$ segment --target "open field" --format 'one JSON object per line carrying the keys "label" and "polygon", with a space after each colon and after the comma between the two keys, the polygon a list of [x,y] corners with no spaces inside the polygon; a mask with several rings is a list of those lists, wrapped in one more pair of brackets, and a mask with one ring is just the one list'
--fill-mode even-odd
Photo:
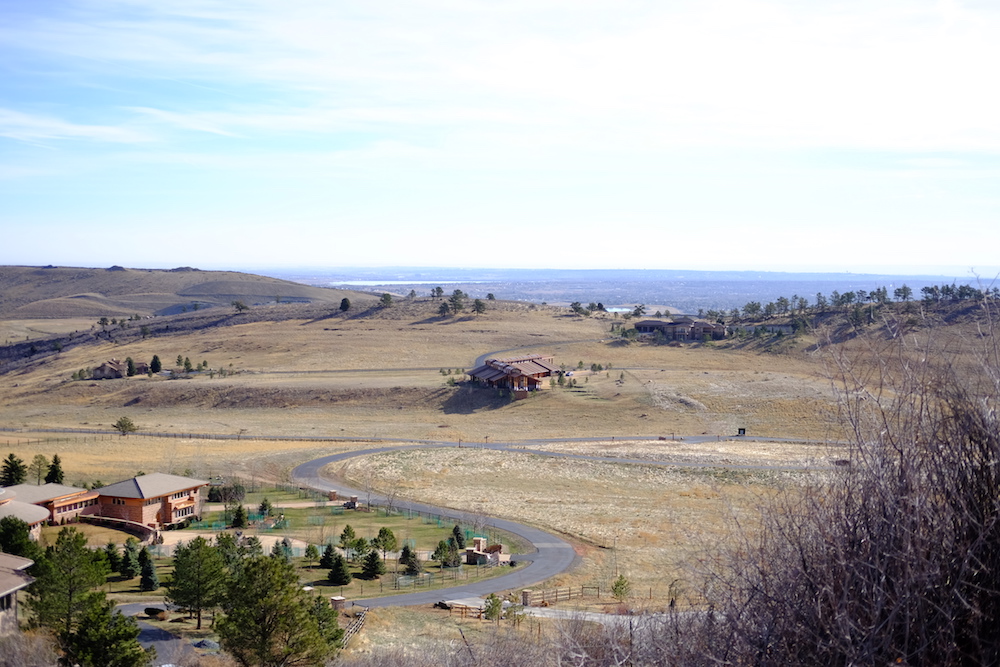
{"label": "open field", "polygon": [[[805,483],[810,473],[775,470],[736,470],[719,467],[684,468],[557,459],[526,453],[469,448],[398,451],[349,460],[329,472],[360,480],[370,475],[389,486],[398,487],[403,496],[465,510],[472,514],[503,517],[545,527],[575,538],[582,566],[553,580],[549,585],[598,585],[607,591],[617,572],[625,573],[636,588],[659,605],[677,585],[693,593],[700,583],[698,569],[705,559],[711,559],[728,536],[734,519],[746,515],[763,497],[784,486]],[[783,446],[775,443],[759,457],[744,451],[744,460],[767,465],[775,463],[774,451]],[[801,454],[802,446],[792,446]]]}
{"label": "open field", "polygon": [[[799,352],[763,355],[724,345],[660,346],[625,344],[608,339],[609,319],[568,317],[553,309],[524,307],[453,320],[422,316],[375,319],[336,318],[317,322],[295,320],[212,329],[174,338],[153,338],[132,343],[73,348],[38,365],[8,374],[0,391],[0,425],[18,428],[107,428],[125,413],[142,429],[159,432],[369,438],[413,438],[473,441],[611,435],[732,434],[742,426],[752,435],[821,439],[836,438],[832,392],[821,365]],[[605,372],[576,371],[576,388],[542,392],[529,400],[508,404],[489,391],[449,386],[441,370],[470,369],[479,354],[515,348],[555,355],[556,363],[612,366]],[[137,377],[123,380],[73,381],[70,375],[112,357],[148,360],[156,353],[170,370],[178,354],[227,374],[200,373],[188,379]]]}

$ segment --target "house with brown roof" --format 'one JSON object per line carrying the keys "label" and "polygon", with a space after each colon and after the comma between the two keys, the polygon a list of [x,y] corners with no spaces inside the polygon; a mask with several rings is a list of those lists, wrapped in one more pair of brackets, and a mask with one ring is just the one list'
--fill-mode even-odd
{"label": "house with brown roof", "polygon": [[132,522],[150,528],[157,529],[184,522],[201,516],[204,501],[199,490],[209,485],[208,481],[161,473],[153,473],[136,477],[98,489],[100,516]]}
{"label": "house with brown roof", "polygon": [[47,521],[54,523],[64,523],[75,519],[81,515],[99,514],[98,491],[52,483],[47,483],[39,486],[27,484],[22,484],[8,487],[4,490],[14,493],[18,501],[45,508],[49,513]]}
{"label": "house with brown roof", "polygon": [[726,338],[726,327],[721,324],[685,317],[680,317],[673,321],[651,320],[643,320],[635,323],[634,328],[638,334],[654,334],[661,333],[667,340],[686,341],[702,341],[707,337],[715,340]]}
{"label": "house with brown roof", "polygon": [[537,354],[533,354],[520,357],[487,359],[485,363],[475,368],[468,373],[472,379],[487,386],[508,389],[525,395],[529,391],[540,389],[543,385],[543,380],[551,377],[559,372],[553,363],[554,357]]}
{"label": "house with brown roof", "polygon": [[105,362],[91,371],[91,379],[109,379],[122,378],[127,375],[127,364],[123,361],[116,359],[112,359]]}
{"label": "house with brown roof", "polygon": [[34,579],[26,574],[26,570],[33,564],[33,560],[0,552],[0,636],[12,634],[19,630],[17,592],[33,583]]}

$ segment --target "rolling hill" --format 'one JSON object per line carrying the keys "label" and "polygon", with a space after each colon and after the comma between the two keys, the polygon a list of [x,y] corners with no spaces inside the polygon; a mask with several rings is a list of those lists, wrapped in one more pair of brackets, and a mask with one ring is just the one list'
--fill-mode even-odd
{"label": "rolling hill", "polygon": [[228,306],[236,299],[250,305],[275,302],[322,303],[338,303],[345,296],[355,299],[359,293],[309,286],[283,280],[245,273],[220,271],[204,271],[187,267],[168,270],[136,269],[118,267],[104,268],[40,267],[0,266],[0,319],[86,318],[167,315],[216,306]]}

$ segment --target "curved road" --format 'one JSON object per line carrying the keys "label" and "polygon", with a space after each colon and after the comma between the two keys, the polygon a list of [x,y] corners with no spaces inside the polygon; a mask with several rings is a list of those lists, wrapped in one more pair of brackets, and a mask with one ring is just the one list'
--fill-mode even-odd
{"label": "curved road", "polygon": [[[366,606],[402,606],[434,603],[446,598],[481,597],[500,590],[525,588],[563,572],[573,564],[576,557],[573,548],[566,542],[552,533],[504,519],[492,518],[493,526],[524,538],[534,546],[535,552],[517,556],[518,566],[509,574],[483,581],[444,589],[356,601]],[[293,469],[292,478],[297,483],[327,492],[335,490],[341,493],[363,497],[370,495],[373,502],[384,503],[388,500],[382,494],[355,489],[322,477],[319,472],[327,465],[355,457],[402,450],[462,446],[444,442],[427,442],[413,445],[378,447],[329,455],[306,462]],[[609,463],[683,467],[721,467],[717,464],[698,462],[673,462],[581,455],[524,448],[507,443],[475,444],[467,447],[500,451],[509,451],[561,458],[582,459]],[[417,511],[462,520],[467,514],[460,511],[407,500],[396,499],[393,504],[400,509]],[[726,468],[774,470],[791,468],[785,466],[762,466],[726,464]],[[713,441],[715,436],[688,437],[687,441]]]}
{"label": "curved road", "polygon": [[[575,551],[567,542],[549,532],[503,519],[493,519],[493,526],[517,535],[531,543],[535,547],[535,552],[516,556],[517,566],[508,574],[486,580],[449,588],[355,601],[355,604],[371,607],[432,604],[447,598],[481,597],[500,590],[526,588],[562,572],[570,567],[576,559]],[[366,492],[341,485],[335,485],[318,474],[324,466],[354,457],[397,450],[400,447],[380,447],[325,456],[297,466],[292,472],[292,478],[297,482],[325,491],[337,490],[344,493],[365,496]],[[393,504],[398,508],[439,515],[460,520],[464,517],[462,512],[411,501],[397,501]],[[372,492],[372,501],[385,502],[387,498]]]}

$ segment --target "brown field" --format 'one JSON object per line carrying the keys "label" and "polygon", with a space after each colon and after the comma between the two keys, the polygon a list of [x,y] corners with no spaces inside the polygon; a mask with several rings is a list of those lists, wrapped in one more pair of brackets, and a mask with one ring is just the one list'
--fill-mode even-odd
{"label": "brown field", "polygon": [[[524,447],[656,461],[705,462],[713,467],[691,469],[560,460],[520,453],[470,449],[402,452],[354,462],[345,471],[350,476],[371,465],[382,482],[398,483],[406,496],[549,527],[577,541],[582,564],[553,584],[611,583],[616,567],[659,601],[674,582],[694,582],[691,570],[726,534],[727,521],[781,484],[802,479],[802,473],[726,470],[727,465],[793,466],[823,464],[836,454],[815,443],[837,439],[833,392],[820,364],[801,349],[804,343],[786,345],[780,354],[743,350],[735,344],[668,346],[625,344],[608,338],[612,319],[570,317],[562,309],[506,303],[480,317],[437,318],[433,301],[425,300],[363,318],[340,317],[247,324],[123,344],[71,348],[35,365],[5,374],[0,389],[0,427],[0,442],[26,460],[38,453],[61,455],[68,482],[115,481],[142,471],[158,470],[198,476],[237,475],[280,483],[296,463],[327,453],[370,446],[369,439],[516,443],[536,439],[580,439],[576,442],[522,443]],[[478,354],[513,349],[550,354],[575,372],[576,388],[547,388],[527,400],[507,403],[488,390],[448,386],[447,380],[472,367]],[[72,381],[72,373],[114,357],[148,361],[156,353],[169,370],[178,355],[227,373],[178,379],[137,377],[124,380]],[[108,429],[122,415],[131,417],[141,431],[131,436],[45,433],[43,429]],[[752,436],[798,439],[799,443],[762,443],[729,439],[742,426]],[[705,434],[719,438],[698,446],[674,438]],[[281,437],[346,438],[351,442],[301,442]],[[240,440],[184,438],[184,434],[240,435]],[[150,437],[142,432],[175,433],[175,438]],[[599,363],[611,369],[592,373],[589,366]]]}

